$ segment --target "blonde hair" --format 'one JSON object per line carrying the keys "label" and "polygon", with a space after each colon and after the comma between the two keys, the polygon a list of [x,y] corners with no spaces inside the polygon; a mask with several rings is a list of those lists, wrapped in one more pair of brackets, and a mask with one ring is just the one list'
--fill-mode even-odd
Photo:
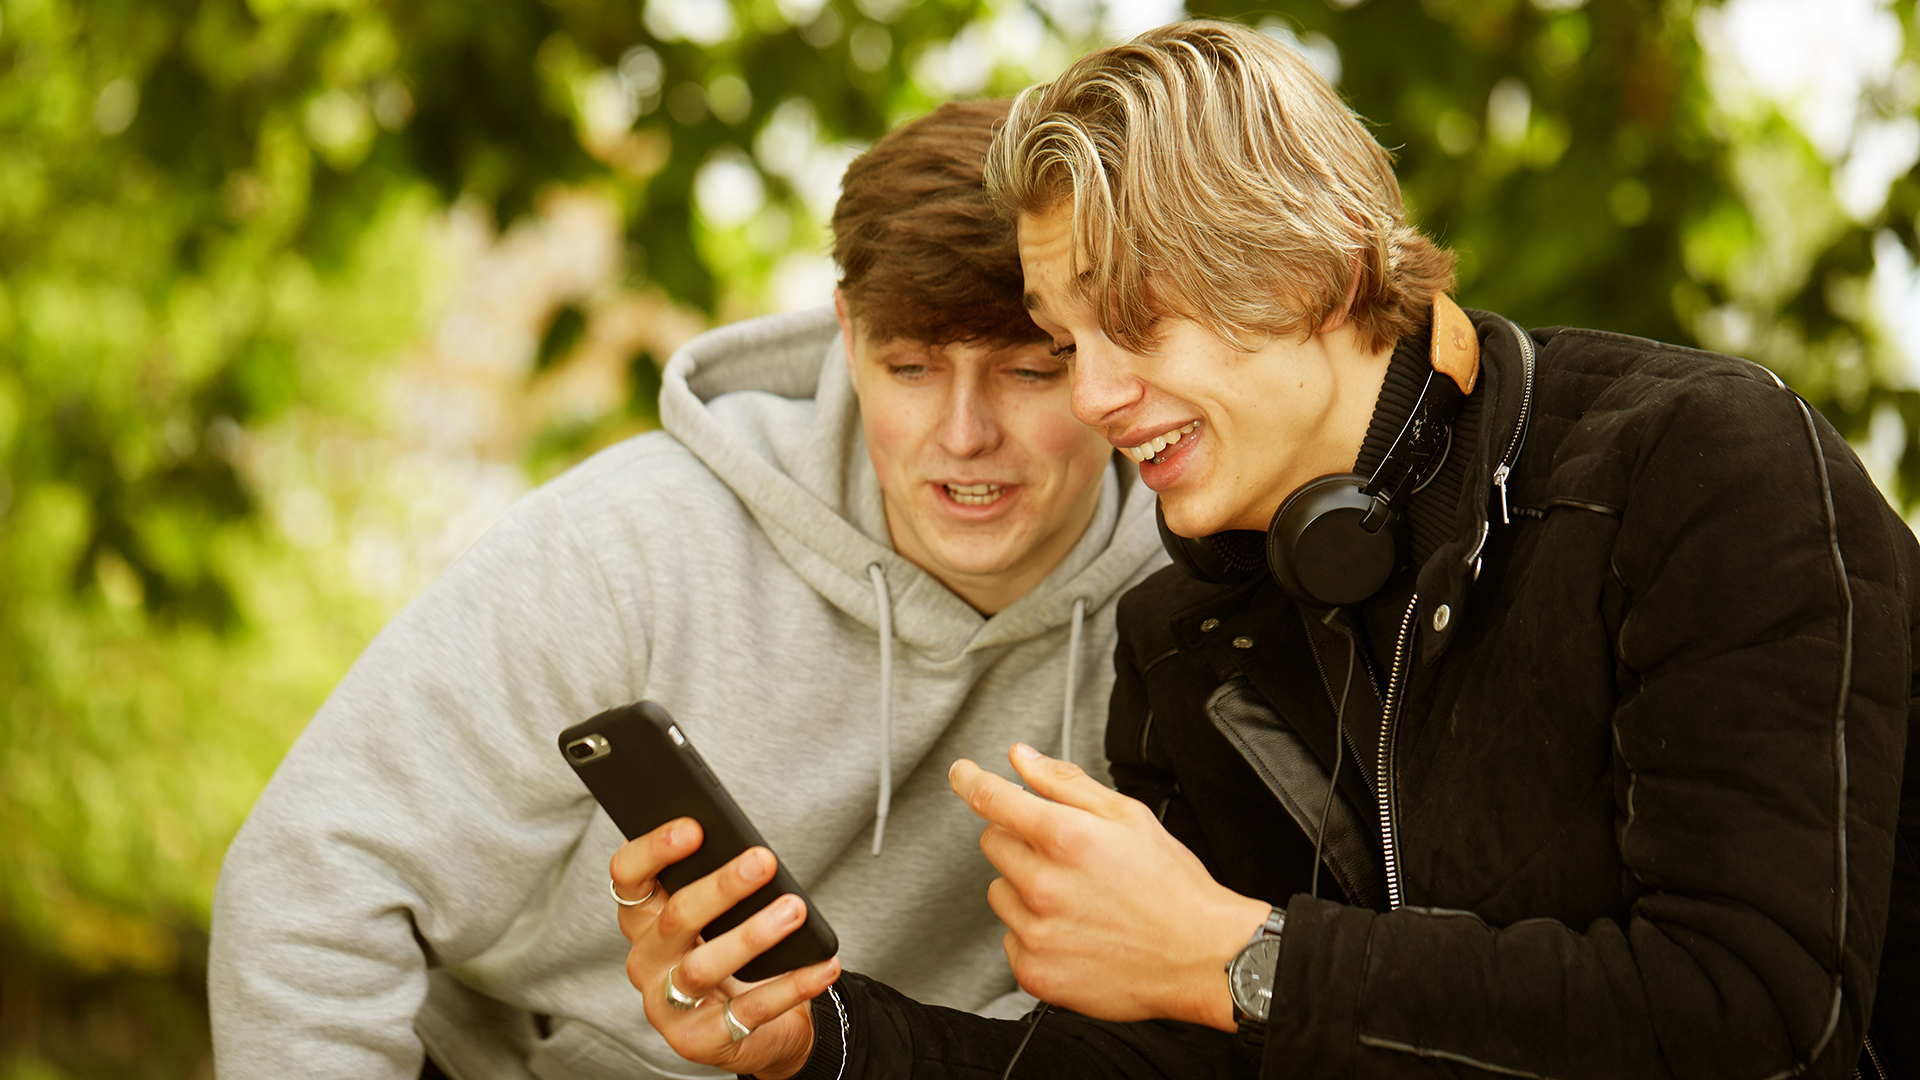
{"label": "blonde hair", "polygon": [[1274,335],[1305,336],[1338,310],[1358,269],[1359,280],[1350,316],[1370,349],[1387,348],[1426,321],[1434,295],[1452,289],[1455,257],[1409,226],[1390,157],[1328,83],[1297,52],[1263,34],[1232,24],[1197,20],[1171,24],[1080,59],[1055,80],[1023,91],[993,143],[986,169],[987,188],[1004,211],[1039,216],[1071,204],[1076,278],[1112,340],[1133,351],[1151,351],[1153,318],[1172,311],[1195,319],[1224,339],[1248,350]]}

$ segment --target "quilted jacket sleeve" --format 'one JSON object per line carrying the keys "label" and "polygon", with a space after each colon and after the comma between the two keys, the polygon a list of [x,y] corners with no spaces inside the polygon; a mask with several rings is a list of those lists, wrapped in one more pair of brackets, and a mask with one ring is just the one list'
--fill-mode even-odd
{"label": "quilted jacket sleeve", "polygon": [[[1098,1021],[1063,1010],[1050,1010],[1034,1025],[1028,1020],[994,1020],[963,1012],[921,1004],[861,975],[847,974],[834,987],[845,1016],[845,1044],[836,1046],[830,1036],[816,1045],[813,1057],[795,1080],[844,1076],[922,1080],[978,1080],[1003,1075],[1018,1052],[1018,1075],[1067,1080],[1152,1080],[1171,1076],[1199,1080],[1252,1075],[1252,1058],[1242,1056],[1231,1036],[1196,1025],[1167,1021],[1120,1023]],[[835,1024],[822,1000],[815,999],[815,1030],[830,1030]]]}

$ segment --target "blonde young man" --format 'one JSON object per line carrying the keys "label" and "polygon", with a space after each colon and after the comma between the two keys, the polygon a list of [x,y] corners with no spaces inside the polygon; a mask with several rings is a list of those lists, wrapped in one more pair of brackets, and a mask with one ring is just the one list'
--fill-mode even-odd
{"label": "blonde young man", "polygon": [[976,898],[992,875],[944,781],[950,760],[1030,739],[1096,764],[1111,670],[1115,598],[1164,562],[1134,469],[1070,415],[1068,378],[1024,313],[1011,227],[987,202],[980,170],[1005,102],[951,104],[886,136],[849,168],[833,223],[842,278],[835,307],[745,322],[696,338],[666,366],[661,431],[620,443],[528,496],[378,637],[299,738],[233,844],[216,893],[210,983],[216,1065],[223,1077],[414,1077],[497,1078],[709,1077],[662,1042],[626,981],[607,861],[623,840],[557,751],[558,732],[600,711],[645,698],[665,704],[838,930],[845,957],[931,1000],[989,1013],[1025,1010],[997,947],[1001,928]]}
{"label": "blonde young man", "polygon": [[[1188,22],[1090,56],[1020,99],[996,142],[988,183],[1017,216],[1028,308],[1072,367],[1074,412],[1141,465],[1176,563],[1125,598],[1108,750],[1119,793],[1026,745],[1011,756],[1028,792],[963,760],[951,781],[988,825],[980,843],[1003,875],[987,892],[1020,984],[1052,1006],[1017,1065],[1022,1076],[1088,1076],[1912,1076],[1920,1066],[1920,744],[1911,739],[1920,548],[1833,429],[1764,369],[1735,359],[1592,330],[1535,330],[1451,302],[1451,258],[1407,225],[1387,155],[1306,62],[1261,34],[1222,24]],[[636,984],[653,1000],[668,962],[752,1028],[730,1064],[766,1076],[998,1076],[1024,1029],[919,1006],[873,979],[816,969],[751,989],[722,979],[782,928],[768,922],[698,946],[682,930],[743,885],[719,879],[652,917],[624,916]],[[683,1052],[728,1045],[715,1015],[695,1009],[667,1022]],[[677,850],[657,836],[628,846],[615,868],[637,884]]]}

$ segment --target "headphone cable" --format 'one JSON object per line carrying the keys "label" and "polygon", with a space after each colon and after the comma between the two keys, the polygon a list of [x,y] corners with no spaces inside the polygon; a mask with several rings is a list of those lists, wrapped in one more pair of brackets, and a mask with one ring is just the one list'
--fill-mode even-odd
{"label": "headphone cable", "polygon": [[1031,1040],[1040,1021],[1049,1010],[1049,1003],[1039,1002],[1037,1007],[1029,1017],[1027,1030],[1010,1059],[1001,1080],[1010,1080],[1015,1065]]}
{"label": "headphone cable", "polygon": [[[1347,752],[1344,731],[1344,715],[1357,659],[1357,642],[1351,629],[1335,626],[1347,639],[1349,646],[1349,662],[1345,681],[1337,710],[1335,760],[1318,824],[1310,886],[1310,897],[1317,898],[1317,888],[1322,862],[1322,857],[1330,812],[1342,763]],[[1333,627],[1332,619],[1334,612],[1330,611],[1322,621]]]}
{"label": "headphone cable", "polygon": [[[1318,880],[1328,818],[1342,762],[1345,756],[1344,716],[1357,659],[1357,643],[1351,631],[1341,627],[1336,627],[1347,639],[1349,646],[1349,662],[1336,717],[1336,754],[1327,795],[1323,804],[1315,846],[1314,863],[1310,885],[1310,896],[1317,897]],[[1011,1080],[1013,1069],[1029,1044],[1040,1022],[1050,1009],[1050,1005],[1042,1000],[1030,1015],[1026,1031],[1003,1072],[1001,1080]]]}

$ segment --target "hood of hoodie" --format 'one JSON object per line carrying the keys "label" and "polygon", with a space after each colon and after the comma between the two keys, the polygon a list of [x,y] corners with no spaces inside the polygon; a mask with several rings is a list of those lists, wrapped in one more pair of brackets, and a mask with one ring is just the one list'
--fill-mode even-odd
{"label": "hood of hoodie", "polygon": [[940,658],[1019,641],[1072,621],[1076,602],[1097,607],[1125,585],[1160,546],[1152,522],[1154,498],[1117,454],[1103,476],[1101,496],[1092,523],[1059,566],[1029,593],[991,617],[982,616],[943,583],[892,550],[878,478],[872,469],[836,319],[830,306],[754,320],[706,333],[679,350],[665,367],[660,404],[661,423],[740,498],[793,571],[843,612],[869,626],[880,628],[882,597],[869,568],[879,566],[891,601],[891,635],[906,646]]}

